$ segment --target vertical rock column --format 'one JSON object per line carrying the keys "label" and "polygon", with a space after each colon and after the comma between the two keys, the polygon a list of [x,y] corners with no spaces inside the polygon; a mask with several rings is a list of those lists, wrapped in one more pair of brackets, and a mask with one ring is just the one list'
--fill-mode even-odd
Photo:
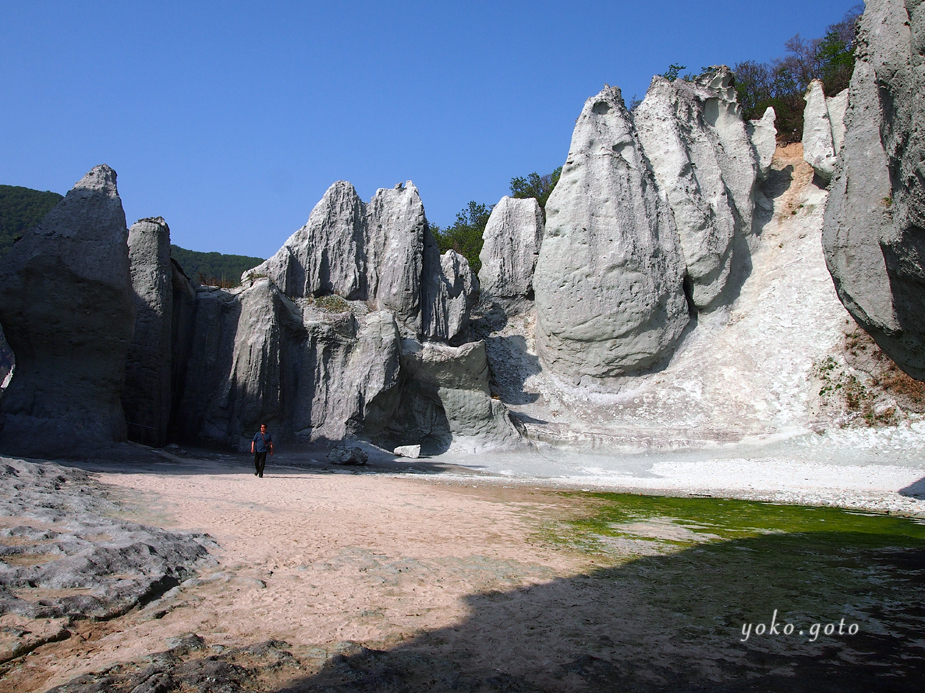
{"label": "vertical rock column", "polygon": [[128,244],[136,316],[134,334],[126,362],[125,385],[122,398],[127,421],[129,438],[149,445],[160,446],[165,445],[171,405],[171,343],[173,296],[169,228],[161,217],[139,220],[129,229]]}
{"label": "vertical rock column", "polygon": [[127,439],[121,399],[126,356],[134,328],[134,311],[124,213],[116,186],[116,173],[105,164],[90,171],[42,221],[18,242],[0,264],[0,321],[16,357],[16,373],[0,404],[3,424],[0,444],[6,452],[35,455],[58,454]]}
{"label": "vertical rock column", "polygon": [[635,127],[660,189],[667,197],[677,228],[680,245],[691,287],[691,300],[698,311],[709,311],[728,301],[727,288],[737,262],[737,246],[742,248],[741,240],[751,233],[754,188],[758,171],[757,155],[741,118],[729,69],[719,65],[692,82],[655,77],[643,101],[633,113]]}
{"label": "vertical rock column", "polygon": [[479,274],[480,286],[484,296],[491,300],[497,300],[505,307],[512,307],[526,299],[533,300],[533,276],[542,241],[544,225],[543,211],[535,198],[517,199],[504,196],[492,211],[483,234],[484,243],[479,256],[482,264]]}

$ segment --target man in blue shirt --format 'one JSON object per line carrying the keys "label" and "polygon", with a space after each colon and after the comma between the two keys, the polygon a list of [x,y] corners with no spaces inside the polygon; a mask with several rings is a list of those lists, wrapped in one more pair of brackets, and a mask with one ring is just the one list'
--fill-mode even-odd
{"label": "man in blue shirt", "polygon": [[255,467],[255,474],[262,479],[265,466],[267,454],[273,455],[273,445],[270,433],[268,433],[266,424],[260,424],[260,431],[256,433],[252,441],[251,452],[255,455],[254,459]]}

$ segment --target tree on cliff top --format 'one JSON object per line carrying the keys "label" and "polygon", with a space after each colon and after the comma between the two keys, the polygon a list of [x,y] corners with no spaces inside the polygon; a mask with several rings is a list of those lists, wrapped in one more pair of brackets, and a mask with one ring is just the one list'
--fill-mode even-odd
{"label": "tree on cliff top", "polygon": [[[479,255],[483,245],[483,234],[493,207],[471,201],[459,212],[453,225],[444,228],[431,224],[430,228],[437,241],[441,254],[452,248],[465,257],[473,271],[477,274],[481,266]],[[511,178],[510,187],[511,196],[515,198],[536,198],[541,208],[545,211],[546,202],[559,180],[562,170],[561,165],[550,174],[540,175],[534,172],[525,177]]]}
{"label": "tree on cliff top", "polygon": [[446,228],[434,225],[430,227],[436,239],[441,254],[451,249],[455,251],[466,258],[473,272],[477,274],[481,266],[479,255],[483,243],[482,236],[493,206],[487,206],[471,200],[467,206],[458,213],[454,224]]}
{"label": "tree on cliff top", "polygon": [[833,96],[848,86],[853,71],[856,22],[863,12],[863,5],[856,5],[838,22],[829,26],[824,37],[806,40],[798,34],[786,42],[787,55],[764,64],[748,60],[734,66],[738,99],[746,119],[760,118],[768,106],[773,106],[777,116],[778,139],[785,143],[801,140],[802,135],[804,102],[803,97],[810,82],[815,79],[822,79],[826,95]]}
{"label": "tree on cliff top", "polygon": [[562,165],[551,173],[541,176],[534,172],[525,178],[521,177],[512,178],[510,184],[511,196],[515,198],[536,198],[540,206],[544,210],[548,199],[557,184],[562,172]]}

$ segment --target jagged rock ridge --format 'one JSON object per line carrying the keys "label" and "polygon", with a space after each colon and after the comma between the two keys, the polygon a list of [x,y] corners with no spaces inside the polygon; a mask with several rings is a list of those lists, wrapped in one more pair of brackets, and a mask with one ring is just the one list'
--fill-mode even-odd
{"label": "jagged rock ridge", "polygon": [[468,324],[467,314],[477,295],[478,283],[464,259],[453,251],[441,258],[427,224],[418,189],[411,183],[377,191],[368,205],[363,203],[350,183],[340,180],[330,187],[312,212],[306,225],[295,232],[272,258],[244,274],[243,278],[266,276],[291,299],[337,295],[348,300],[367,301],[371,310],[388,310],[394,314],[405,336],[433,338],[460,343],[466,340]]}

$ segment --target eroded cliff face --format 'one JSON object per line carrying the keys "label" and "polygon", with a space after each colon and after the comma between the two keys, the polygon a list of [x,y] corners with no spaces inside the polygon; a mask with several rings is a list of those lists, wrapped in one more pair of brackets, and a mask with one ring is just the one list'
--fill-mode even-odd
{"label": "eroded cliff face", "polygon": [[0,264],[0,319],[7,339],[16,356],[16,371],[0,402],[2,425],[0,443],[5,451],[20,454],[65,453],[126,440],[126,426],[121,401],[127,353],[134,328],[134,311],[125,218],[116,186],[116,173],[104,164],[91,170],[36,227],[25,234]]}
{"label": "eroded cliff face", "polygon": [[925,49],[925,12],[920,2],[893,0],[870,0],[859,23],[855,70],[849,88],[844,144],[831,186],[823,237],[827,263],[840,298],[855,319],[904,370],[916,378],[925,379],[925,213],[925,191],[922,184],[925,141],[921,125],[925,84],[922,68]]}

